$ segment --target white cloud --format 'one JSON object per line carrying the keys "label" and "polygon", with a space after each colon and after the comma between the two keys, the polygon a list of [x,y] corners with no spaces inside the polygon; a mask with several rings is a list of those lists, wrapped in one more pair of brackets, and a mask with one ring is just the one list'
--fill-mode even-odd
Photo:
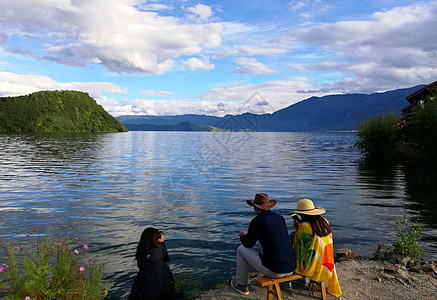
{"label": "white cloud", "polygon": [[[114,72],[140,72],[154,74],[161,74],[172,69],[175,63],[174,59],[184,55],[194,55],[202,52],[204,48],[213,48],[219,46],[221,42],[222,25],[217,23],[197,24],[183,24],[181,19],[170,17],[163,17],[154,12],[140,11],[133,6],[136,2],[129,0],[79,0],[72,3],[67,0],[62,1],[52,0],[33,0],[30,6],[27,0],[0,1],[0,11],[8,11],[0,19],[0,25],[7,35],[15,34],[23,36],[31,35],[39,37],[47,55],[42,55],[30,49],[22,49],[21,54],[29,54],[35,58],[42,60],[47,60],[65,64],[81,66],[88,62],[99,63]],[[208,14],[203,6],[197,6],[196,12],[200,18],[205,18]],[[3,35],[0,40],[5,40]]]}
{"label": "white cloud", "polygon": [[251,58],[242,57],[235,59],[235,62],[240,65],[241,65],[241,67],[237,67],[232,70],[234,73],[247,74],[269,74],[278,72],[274,70],[273,70],[264,64],[259,62],[254,58]]}
{"label": "white cloud", "polygon": [[307,78],[287,78],[287,79],[258,84],[237,85],[227,88],[219,88],[210,90],[204,94],[191,97],[191,100],[156,100],[146,99],[126,100],[120,101],[103,97],[97,100],[109,113],[115,116],[126,115],[163,115],[198,114],[221,116],[228,114],[238,114],[249,112],[261,114],[266,113],[270,113],[288,106],[312,96],[322,96],[327,94],[325,93],[311,91],[314,87],[314,82]]}
{"label": "white cloud", "polygon": [[142,4],[137,7],[141,10],[154,11],[170,10],[173,10],[174,8],[173,6],[164,4],[154,3],[152,4]]}
{"label": "white cloud", "polygon": [[203,58],[203,59],[192,57],[186,61],[182,62],[184,69],[193,70],[210,70],[214,69],[215,65],[209,63],[209,59],[207,58]]}
{"label": "white cloud", "polygon": [[437,76],[437,39],[433,38],[437,27],[437,1],[427,2],[421,2],[411,6],[395,8],[389,11],[375,13],[366,20],[362,21],[349,21],[313,26],[292,31],[284,37],[283,42],[289,45],[299,45],[303,47],[314,47],[322,51],[325,56],[320,58],[318,63],[294,64],[290,67],[303,71],[336,71],[344,73],[345,80],[341,82],[334,82],[326,85],[345,92],[361,92],[382,91],[402,87],[408,87],[418,84],[429,83],[435,80]]}
{"label": "white cloud", "polygon": [[257,47],[245,45],[236,45],[238,46],[228,47],[222,47],[222,48],[219,53],[215,55],[215,57],[220,58],[222,58],[227,57],[232,55],[237,56],[246,56],[265,55],[269,56],[272,55],[276,55],[284,53],[288,52],[286,51],[288,50],[284,48],[264,47]]}
{"label": "white cloud", "polygon": [[[228,105],[225,113],[233,114],[244,113],[247,109],[243,104],[255,94],[257,93],[263,97],[269,105],[263,108],[263,113],[270,113],[288,106],[312,96],[321,96],[326,95],[326,93],[310,91],[314,88],[315,83],[311,79],[305,78],[299,78],[288,78],[280,80],[257,84],[236,85],[231,87],[212,89],[203,94],[193,97],[193,99],[202,100],[216,100],[221,99],[221,101]],[[330,93],[337,93],[333,89]]]}
{"label": "white cloud", "polygon": [[101,97],[101,93],[128,93],[127,89],[121,87],[109,82],[72,82],[64,83],[58,82],[46,76],[36,75],[24,75],[7,72],[0,72],[0,96],[16,96],[28,94],[42,90],[76,90],[89,93],[91,97],[96,98]]}
{"label": "white cloud", "polygon": [[143,95],[148,96],[166,96],[174,94],[174,92],[165,91],[147,90],[142,90],[139,92]]}
{"label": "white cloud", "polygon": [[329,5],[323,4],[323,0],[296,0],[298,1],[293,0],[288,3],[289,8],[293,11],[301,11],[298,15],[304,19],[310,19],[317,15],[318,15],[326,11],[332,7]]}
{"label": "white cloud", "polygon": [[240,45],[235,47],[239,53],[246,56],[263,55],[274,55],[281,54],[287,52],[287,50],[282,48],[264,47],[266,48],[260,47],[256,47],[244,45]]}
{"label": "white cloud", "polygon": [[187,12],[188,11],[197,17],[202,20],[206,20],[210,18],[211,17],[213,13],[211,7],[201,4],[197,4],[196,6],[187,8]]}
{"label": "white cloud", "polygon": [[298,10],[309,5],[309,0],[303,0],[299,1],[290,1],[289,4],[288,4],[291,10]]}
{"label": "white cloud", "polygon": [[195,101],[173,100],[158,100],[142,99],[130,100],[128,104],[120,104],[119,102],[106,99],[106,103],[101,105],[113,116],[128,115],[177,115],[191,113],[189,114],[212,115],[217,115],[218,108],[217,106],[218,102],[208,101]]}

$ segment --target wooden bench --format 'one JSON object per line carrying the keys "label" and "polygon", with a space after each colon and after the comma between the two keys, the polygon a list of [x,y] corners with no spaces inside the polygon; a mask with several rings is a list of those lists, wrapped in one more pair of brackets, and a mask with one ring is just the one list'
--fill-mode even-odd
{"label": "wooden bench", "polygon": [[[253,279],[263,287],[267,286],[268,291],[267,292],[267,300],[272,300],[272,296],[275,295],[278,300],[282,300],[282,296],[280,287],[279,283],[296,280],[298,279],[305,278],[302,275],[294,274],[280,278],[258,277]],[[309,290],[312,290],[314,283],[320,285],[321,289],[321,299],[326,300],[326,290],[325,281],[317,282],[311,281],[309,286]],[[275,287],[273,290],[273,286]]]}

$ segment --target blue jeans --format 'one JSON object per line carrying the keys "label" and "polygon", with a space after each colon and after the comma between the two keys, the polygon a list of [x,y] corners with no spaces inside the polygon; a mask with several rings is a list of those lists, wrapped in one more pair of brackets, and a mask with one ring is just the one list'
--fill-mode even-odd
{"label": "blue jeans", "polygon": [[272,271],[263,265],[258,252],[253,249],[244,247],[242,244],[237,251],[237,262],[236,279],[236,283],[244,286],[248,286],[248,264],[252,265],[256,270],[260,272],[265,276],[273,278],[278,278],[290,275],[294,272],[279,274]]}

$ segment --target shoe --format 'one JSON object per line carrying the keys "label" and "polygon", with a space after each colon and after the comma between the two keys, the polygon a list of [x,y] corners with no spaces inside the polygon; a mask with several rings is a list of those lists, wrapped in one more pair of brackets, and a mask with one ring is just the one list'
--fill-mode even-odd
{"label": "shoe", "polygon": [[235,280],[232,280],[231,283],[231,287],[239,293],[243,295],[249,295],[249,291],[247,287],[236,283]]}
{"label": "shoe", "polygon": [[292,285],[291,281],[289,281],[285,282],[279,283],[280,288],[285,290],[290,291],[292,290]]}

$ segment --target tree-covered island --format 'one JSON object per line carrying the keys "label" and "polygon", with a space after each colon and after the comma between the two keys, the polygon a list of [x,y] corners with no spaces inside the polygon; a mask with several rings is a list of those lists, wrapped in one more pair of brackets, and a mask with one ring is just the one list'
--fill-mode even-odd
{"label": "tree-covered island", "polygon": [[127,130],[122,124],[107,112],[92,98],[87,93],[76,91],[40,91],[25,96],[7,97],[0,97],[0,132],[12,132],[16,133],[39,132],[126,132]]}

